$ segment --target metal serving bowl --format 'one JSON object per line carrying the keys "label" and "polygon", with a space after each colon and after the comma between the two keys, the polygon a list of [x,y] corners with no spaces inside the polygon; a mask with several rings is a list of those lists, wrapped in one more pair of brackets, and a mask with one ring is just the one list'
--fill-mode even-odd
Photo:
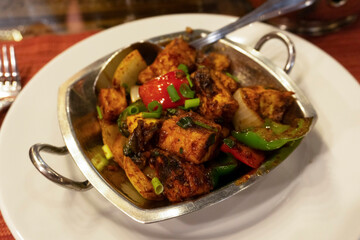
{"label": "metal serving bowl", "polygon": [[[119,209],[136,221],[143,223],[157,222],[190,213],[219,202],[236,194],[262,179],[277,166],[295,149],[297,145],[284,147],[267,160],[257,169],[241,174],[223,186],[207,194],[187,201],[173,204],[167,201],[157,202],[149,201],[142,198],[131,185],[123,171],[119,172],[116,180],[112,179],[105,175],[100,174],[93,165],[90,160],[94,153],[94,146],[102,145],[100,128],[97,119],[96,107],[97,99],[97,88],[111,85],[111,79],[116,67],[125,56],[133,49],[138,49],[149,63],[156,57],[157,49],[151,44],[138,43],[102,58],[83,69],[67,81],[60,87],[58,97],[58,117],[61,130],[66,146],[58,147],[46,144],[34,144],[30,150],[30,158],[37,169],[46,177],[52,181],[64,187],[80,191],[89,190],[92,186]],[[316,113],[309,101],[301,91],[287,75],[291,70],[295,59],[295,52],[294,45],[288,37],[280,32],[271,32],[260,39],[254,48],[238,44],[226,39],[221,40],[205,49],[205,51],[219,51],[227,55],[232,60],[231,73],[239,78],[242,86],[261,85],[294,92],[295,102],[288,113],[292,116],[313,117],[311,129],[316,121]],[[41,151],[59,154],[70,154],[86,178],[85,182],[77,182],[60,175],[45,163],[40,154]],[[265,42],[273,38],[278,38],[286,44],[289,56],[284,70],[280,69],[264,57],[258,51]],[[183,32],[174,33],[150,39],[146,41],[162,45],[174,38],[180,36],[190,41],[209,33],[203,30],[196,30],[191,33]]]}

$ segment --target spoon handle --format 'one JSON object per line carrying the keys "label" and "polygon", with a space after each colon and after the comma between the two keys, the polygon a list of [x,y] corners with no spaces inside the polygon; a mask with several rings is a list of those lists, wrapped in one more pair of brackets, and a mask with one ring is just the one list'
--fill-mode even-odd
{"label": "spoon handle", "polygon": [[315,0],[268,0],[262,5],[246,15],[240,18],[234,22],[227,25],[207,35],[206,37],[195,40],[190,43],[190,45],[197,49],[201,49],[203,47],[207,45],[215,42],[224,37],[229,33],[239,28],[249,24],[256,21],[263,21],[272,18],[280,16],[305,7],[309,6],[315,2]]}

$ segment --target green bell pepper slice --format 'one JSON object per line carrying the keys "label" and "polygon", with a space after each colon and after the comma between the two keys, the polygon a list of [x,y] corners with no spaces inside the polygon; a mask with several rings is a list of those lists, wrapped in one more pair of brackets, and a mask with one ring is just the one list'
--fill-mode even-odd
{"label": "green bell pepper slice", "polygon": [[290,125],[281,124],[270,120],[266,120],[263,127],[257,127],[253,128],[243,131],[232,131],[232,136],[236,138],[239,141],[252,148],[267,151],[278,149],[285,145],[286,143],[300,139],[309,131],[312,120],[312,118],[298,118]]}
{"label": "green bell pepper slice", "polygon": [[216,187],[219,185],[220,179],[222,177],[231,174],[238,166],[238,162],[231,154],[225,153],[221,153],[221,154],[216,162],[210,166],[210,176],[213,186]]}

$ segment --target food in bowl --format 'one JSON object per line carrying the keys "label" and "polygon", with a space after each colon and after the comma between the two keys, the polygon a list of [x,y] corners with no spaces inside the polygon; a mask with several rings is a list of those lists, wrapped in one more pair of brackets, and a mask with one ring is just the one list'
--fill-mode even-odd
{"label": "food in bowl", "polygon": [[132,51],[121,61],[114,74],[111,87],[101,88],[98,92],[97,108],[102,137],[103,151],[95,153],[91,161],[102,175],[111,182],[123,181],[115,178],[118,171],[124,171],[133,188],[146,200],[175,203],[193,199],[215,190],[257,169],[264,164],[283,148],[296,144],[309,130],[313,118],[295,116],[287,114],[294,101],[293,92],[265,85],[243,86],[232,72],[230,58],[220,51],[203,52],[193,49],[183,38],[175,38],[168,43],[152,63],[148,65],[138,50]]}

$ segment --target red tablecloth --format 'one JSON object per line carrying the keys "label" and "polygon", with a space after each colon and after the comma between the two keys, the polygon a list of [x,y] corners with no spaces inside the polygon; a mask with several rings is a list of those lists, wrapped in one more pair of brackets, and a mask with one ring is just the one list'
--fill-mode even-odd
{"label": "red tablecloth", "polygon": [[[33,75],[49,61],[67,48],[79,41],[95,33],[95,31],[77,34],[67,35],[46,35],[37,37],[27,38],[20,42],[14,43],[16,50],[19,68],[23,84],[24,85],[31,79]],[[307,37],[308,40],[329,54],[342,64],[355,78],[360,84],[360,63],[359,59],[360,53],[360,20],[357,23],[345,28],[338,32],[321,37]],[[6,225],[0,212],[0,240],[10,240],[14,239]],[[0,127],[4,117],[5,114],[0,114]]]}

